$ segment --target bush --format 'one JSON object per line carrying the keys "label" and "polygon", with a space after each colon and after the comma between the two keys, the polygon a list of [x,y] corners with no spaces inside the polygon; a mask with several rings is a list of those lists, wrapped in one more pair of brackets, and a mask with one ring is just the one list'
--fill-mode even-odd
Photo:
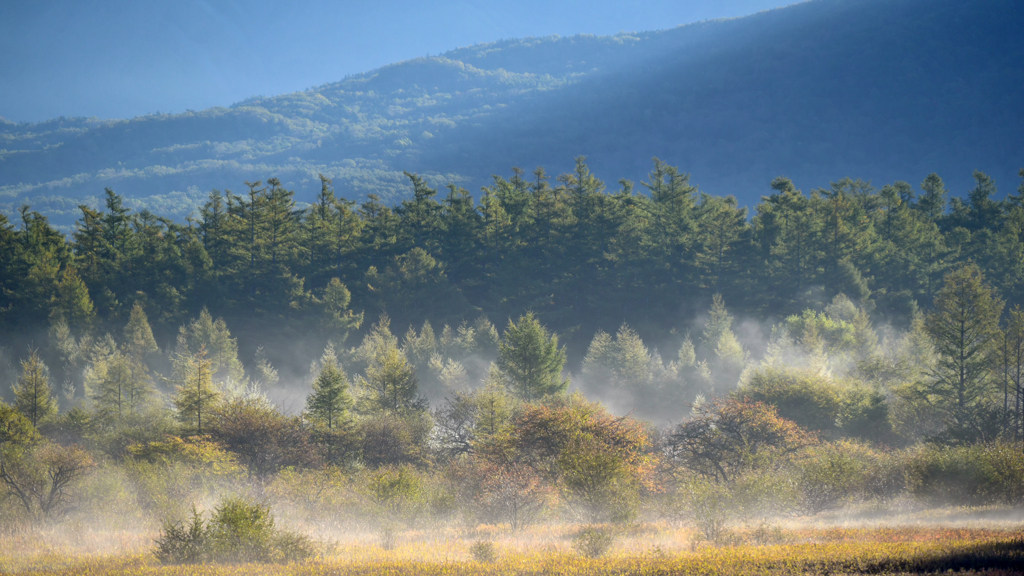
{"label": "bush", "polygon": [[911,458],[909,469],[911,490],[914,495],[937,504],[1002,504],[1015,505],[1024,502],[1024,456],[1017,446],[1007,443],[993,443],[995,444],[948,447],[931,447],[923,449]]}
{"label": "bush", "polygon": [[157,542],[156,557],[164,564],[191,564],[205,562],[269,562],[284,563],[304,560],[316,554],[316,545],[305,536],[277,529],[274,520],[267,507],[238,498],[226,499],[215,509],[209,522],[205,522],[200,514],[193,508],[191,522],[187,523],[165,522],[161,535]]}
{"label": "bush", "polygon": [[481,540],[473,543],[470,548],[470,553],[476,561],[484,563],[490,563],[496,561],[497,555],[493,542]]}
{"label": "bush", "polygon": [[572,546],[579,554],[592,558],[596,558],[601,556],[610,548],[614,541],[614,534],[610,529],[599,526],[587,526],[582,529],[573,536]]}
{"label": "bush", "polygon": [[193,507],[191,522],[186,525],[181,522],[165,522],[161,536],[156,540],[157,548],[154,554],[160,562],[166,564],[194,564],[204,562],[208,556],[207,531],[201,515]]}
{"label": "bush", "polygon": [[842,400],[839,388],[825,377],[812,370],[806,369],[766,367],[751,371],[739,392],[747,398],[777,407],[779,416],[795,422],[801,427],[828,435],[835,434],[837,419],[841,412]]}
{"label": "bush", "polygon": [[837,442],[816,447],[806,460],[800,463],[798,475],[798,484],[801,497],[801,504],[805,511],[812,514],[837,507],[865,494],[868,463],[873,456],[870,450],[851,442]]}
{"label": "bush", "polygon": [[369,467],[395,466],[404,464],[421,465],[426,462],[428,439],[432,424],[429,415],[414,413],[403,417],[387,414],[377,416],[363,420],[358,427],[357,434],[361,441],[362,460]]}
{"label": "bush", "polygon": [[704,539],[716,543],[720,543],[727,534],[727,525],[733,515],[737,512],[732,493],[726,486],[721,483],[701,478],[696,478],[687,483],[682,491],[684,499],[685,515]]}

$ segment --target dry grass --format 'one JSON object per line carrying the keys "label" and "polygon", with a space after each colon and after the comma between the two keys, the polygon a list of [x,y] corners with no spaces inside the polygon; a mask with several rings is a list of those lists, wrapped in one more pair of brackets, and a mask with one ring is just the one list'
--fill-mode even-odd
{"label": "dry grass", "polygon": [[[1018,574],[1024,565],[1024,532],[1019,528],[964,528],[915,526],[868,528],[798,526],[770,529],[770,544],[760,544],[766,531],[753,528],[734,532],[727,544],[718,546],[696,540],[691,530],[650,523],[622,531],[611,551],[600,559],[585,558],[573,551],[570,537],[576,526],[539,526],[513,537],[494,527],[481,526],[471,530],[443,529],[435,531],[401,533],[396,549],[383,551],[373,533],[345,534],[323,558],[295,565],[252,565],[160,566],[149,552],[154,534],[72,532],[66,529],[0,538],[0,573],[68,575],[75,574],[180,575],[379,575],[517,574],[521,575],[818,574],[891,574],[960,571],[973,574]],[[493,542],[498,558],[490,564],[473,561],[470,546],[481,538]]]}

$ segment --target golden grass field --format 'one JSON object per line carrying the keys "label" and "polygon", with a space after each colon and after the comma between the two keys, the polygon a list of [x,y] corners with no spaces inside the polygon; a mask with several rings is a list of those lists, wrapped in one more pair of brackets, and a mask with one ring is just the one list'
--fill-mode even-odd
{"label": "golden grass field", "polygon": [[[998,521],[995,527],[919,525],[876,527],[829,527],[793,525],[768,531],[739,530],[728,544],[714,546],[696,539],[692,530],[664,525],[640,525],[623,531],[610,551],[596,560],[579,555],[571,545],[572,526],[537,526],[514,537],[492,528],[401,533],[396,549],[383,551],[373,534],[350,534],[336,541],[320,559],[285,565],[259,564],[161,566],[150,553],[155,533],[88,532],[69,525],[53,531],[0,538],[0,573],[32,575],[258,575],[487,575],[510,574],[532,575],[811,574],[902,574],[948,572],[1000,575],[1024,573],[1024,524]],[[469,547],[481,539],[493,541],[498,558],[490,563],[474,561]]]}

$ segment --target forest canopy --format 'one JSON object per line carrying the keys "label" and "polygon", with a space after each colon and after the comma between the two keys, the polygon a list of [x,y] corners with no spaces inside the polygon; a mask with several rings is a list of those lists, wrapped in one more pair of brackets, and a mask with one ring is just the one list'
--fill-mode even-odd
{"label": "forest canopy", "polygon": [[494,178],[478,202],[455,183],[438,192],[417,174],[407,174],[413,197],[397,205],[339,200],[325,176],[316,203],[302,209],[278,179],[246,183],[241,193],[215,191],[185,223],[125,208],[122,196],[108,189],[103,211],[85,206],[70,238],[26,205],[17,224],[0,220],[3,337],[0,373],[8,403],[0,402],[0,485],[4,526],[50,522],[114,509],[144,526],[165,522],[159,553],[169,562],[195,561],[174,539],[213,537],[231,509],[269,518],[267,505],[224,499],[206,525],[195,509],[188,528],[188,506],[237,490],[312,522],[370,522],[388,548],[397,529],[460,518],[518,529],[543,519],[600,525],[663,517],[689,519],[710,540],[719,541],[732,518],[782,513],[816,513],[869,501],[1017,505],[1024,476],[1024,313],[1021,309],[1024,250],[1024,185],[1001,200],[992,179],[979,171],[967,198],[951,198],[940,177],[932,173],[917,188],[901,181],[880,188],[849,178],[804,194],[785,178],[776,178],[751,215],[731,198],[701,193],[681,171],[658,160],[639,187],[624,179],[612,190],[578,156],[574,171],[552,179],[541,169]]}

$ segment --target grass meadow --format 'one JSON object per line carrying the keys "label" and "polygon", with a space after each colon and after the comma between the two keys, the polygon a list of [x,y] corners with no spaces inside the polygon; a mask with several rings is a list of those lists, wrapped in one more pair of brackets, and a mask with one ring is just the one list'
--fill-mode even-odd
{"label": "grass meadow", "polygon": [[[533,526],[514,535],[494,526],[407,531],[395,535],[392,549],[383,549],[380,536],[372,531],[315,535],[325,545],[316,559],[290,564],[235,564],[161,565],[152,553],[156,532],[90,531],[86,526],[67,524],[53,529],[6,535],[0,538],[0,573],[27,575],[300,575],[487,575],[510,574],[522,575],[819,574],[888,574],[953,573],[999,575],[1024,573],[1024,522],[1019,521],[1019,511],[993,510],[947,510],[937,514],[891,518],[883,521],[834,518],[791,519],[786,522],[736,528],[716,544],[704,541],[693,529],[661,523],[608,528],[614,535],[611,546],[598,557],[589,557],[573,544],[579,527],[566,524]],[[473,548],[487,542],[491,558],[482,558]]]}

